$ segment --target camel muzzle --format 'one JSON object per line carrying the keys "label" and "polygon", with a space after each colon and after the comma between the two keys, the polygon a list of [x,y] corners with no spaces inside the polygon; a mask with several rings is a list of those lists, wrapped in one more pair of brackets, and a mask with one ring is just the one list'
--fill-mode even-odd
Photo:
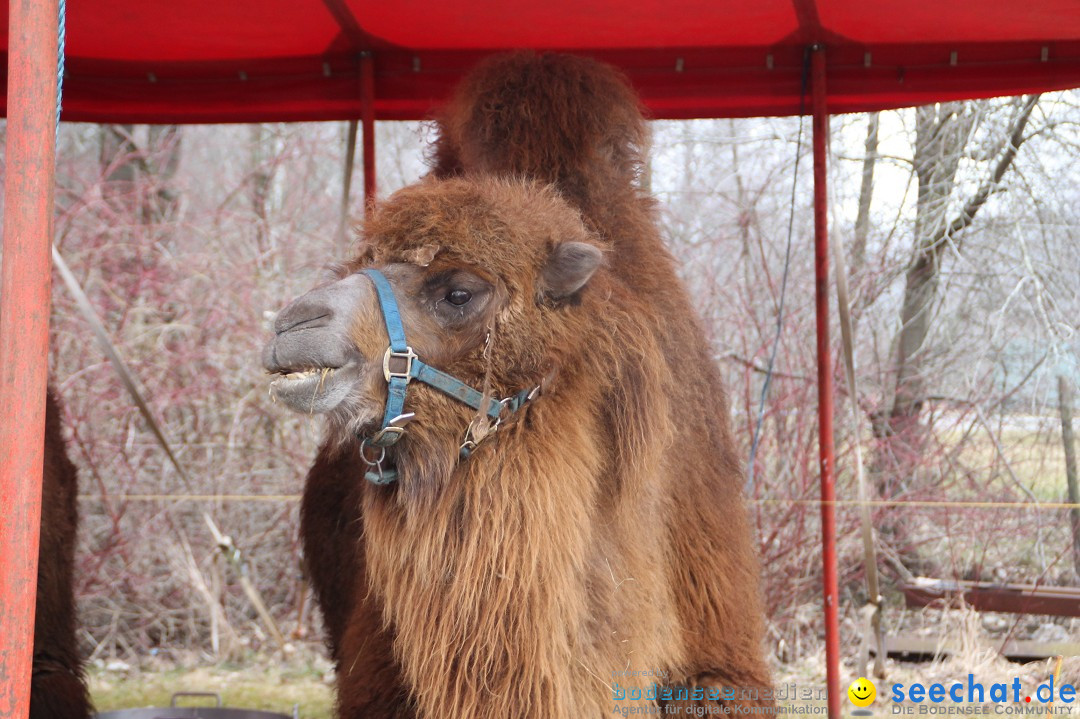
{"label": "camel muzzle", "polygon": [[276,376],[270,387],[271,396],[282,401],[293,410],[306,413],[328,412],[338,406],[350,393],[362,374],[364,360],[349,338],[349,330],[357,307],[372,300],[370,283],[355,274],[317,288],[294,300],[279,313],[274,322],[274,336],[263,350],[263,363],[266,370]]}

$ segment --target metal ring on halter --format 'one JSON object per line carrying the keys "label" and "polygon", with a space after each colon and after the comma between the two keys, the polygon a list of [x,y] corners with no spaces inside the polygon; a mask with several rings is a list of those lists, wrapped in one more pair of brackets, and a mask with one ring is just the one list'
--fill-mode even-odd
{"label": "metal ring on halter", "polygon": [[[393,469],[384,472],[383,465],[387,452],[386,446],[372,445],[368,439],[364,439],[361,444],[361,458],[370,468],[364,475],[367,480],[377,485],[383,485],[391,483],[397,479],[397,471]],[[378,458],[374,460],[369,460],[365,453],[365,449],[369,446],[379,446],[380,452]]]}
{"label": "metal ring on halter", "polygon": [[374,460],[369,460],[366,455],[365,449],[370,446],[377,446],[379,445],[371,445],[366,437],[361,443],[361,449],[360,454],[361,458],[367,466],[380,468],[380,475],[381,473],[381,466],[386,457],[387,450],[385,446],[379,446],[380,451],[378,458]]}

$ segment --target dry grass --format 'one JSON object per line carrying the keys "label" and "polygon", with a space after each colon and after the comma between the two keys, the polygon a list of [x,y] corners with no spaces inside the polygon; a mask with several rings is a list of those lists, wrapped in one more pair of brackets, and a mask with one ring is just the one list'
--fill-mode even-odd
{"label": "dry grass", "polygon": [[[1038,428],[1006,427],[996,428],[1001,454],[985,431],[976,431],[964,446],[959,458],[966,466],[983,468],[1011,481],[1012,475],[1041,502],[1057,502],[1066,501],[1065,462],[1059,424],[1056,417],[1034,418],[1022,418],[1038,424]],[[959,432],[945,432],[945,436],[958,440],[962,437]]]}
{"label": "dry grass", "polygon": [[[168,705],[172,693],[180,691],[207,691],[220,693],[225,706],[251,708],[290,714],[294,704],[299,706],[299,716],[309,719],[330,719],[333,715],[333,675],[328,663],[319,656],[296,657],[284,663],[256,655],[245,665],[200,665],[196,662],[134,669],[96,667],[91,672],[91,690],[98,710]],[[946,688],[957,682],[966,684],[969,672],[988,689],[994,683],[1010,684],[1018,677],[1026,694],[1051,677],[1054,662],[1046,660],[1022,665],[1009,662],[996,653],[1001,639],[986,628],[986,616],[968,609],[947,611],[891,612],[886,619],[906,624],[905,631],[939,639],[940,644],[959,649],[955,654],[920,663],[887,662],[887,678],[874,678],[879,696],[873,707],[876,715],[890,714],[894,706],[890,699],[892,684],[943,684]],[[775,666],[776,689],[797,697],[780,702],[786,705],[825,705],[824,699],[797,699],[805,689],[818,694],[825,688],[825,657],[820,648],[795,662]],[[1080,685],[1080,657],[1065,657],[1059,682]],[[841,663],[842,691],[858,676],[850,656]],[[845,697],[842,703],[845,715],[853,708]],[[1071,626],[1068,630],[1075,636],[1078,626]]]}
{"label": "dry grass", "polygon": [[[1015,678],[1019,678],[1025,695],[1052,677],[1055,662],[1051,660],[1020,664],[1009,661],[997,653],[1002,639],[986,629],[987,617],[1013,619],[1015,615],[981,614],[970,609],[945,611],[891,612],[885,618],[893,624],[903,621],[906,632],[937,639],[940,647],[947,646],[956,650],[954,654],[942,655],[929,662],[886,662],[886,678],[870,677],[876,684],[878,697],[873,706],[875,715],[891,714],[895,705],[890,698],[893,684],[902,684],[906,687],[918,682],[926,687],[938,682],[947,688],[956,683],[966,684],[969,673],[988,690],[993,683],[1011,684]],[[819,650],[799,661],[777,666],[775,675],[777,687],[794,684],[800,691],[804,688],[815,690],[825,685],[825,664],[824,649]],[[1080,655],[1063,658],[1060,678],[1056,685],[1069,684],[1080,688]],[[859,678],[853,658],[844,658],[841,668],[841,689],[845,692],[849,683]],[[1071,636],[1075,638],[1080,625],[1075,619],[1070,627]],[[846,713],[854,708],[845,697],[841,705]],[[1073,713],[1080,713],[1080,706],[1074,705]],[[824,706],[825,701],[810,702]],[[942,707],[953,703],[945,701]]]}
{"label": "dry grass", "polygon": [[[179,666],[144,670],[93,668],[90,673],[91,694],[97,711],[153,706],[168,707],[173,693],[186,691],[215,692],[221,696],[223,706],[271,711],[291,716],[294,705],[298,706],[299,716],[305,719],[328,719],[333,716],[332,672],[323,663],[299,662],[282,665],[261,661],[248,665]],[[200,705],[193,701],[182,706]]]}

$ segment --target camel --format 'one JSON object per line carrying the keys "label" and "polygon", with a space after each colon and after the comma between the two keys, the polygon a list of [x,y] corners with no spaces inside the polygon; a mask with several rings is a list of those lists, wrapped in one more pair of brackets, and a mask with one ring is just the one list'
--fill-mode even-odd
{"label": "camel", "polygon": [[668,707],[674,714],[710,703],[771,703],[761,653],[756,568],[736,487],[714,486],[685,470],[716,478],[715,464],[733,461],[730,447],[708,448],[710,416],[694,416],[678,403],[686,377],[671,372],[658,299],[618,274],[611,245],[589,228],[581,213],[544,182],[482,175],[429,180],[396,193],[365,222],[362,249],[337,279],[297,299],[279,314],[263,357],[275,396],[295,411],[324,413],[329,437],[307,481],[302,517],[305,548],[338,669],[338,714],[342,717],[578,717]]}
{"label": "camel", "polygon": [[[677,682],[721,684],[746,688],[747,697],[768,695],[772,683],[763,657],[764,613],[759,596],[759,566],[741,495],[744,474],[731,431],[729,398],[711,358],[714,354],[693,304],[677,273],[677,266],[660,237],[656,202],[639,187],[649,141],[649,131],[634,89],[616,69],[591,59],[563,54],[518,52],[493,56],[472,71],[437,118],[438,135],[432,154],[432,176],[443,178],[479,174],[504,177],[527,177],[551,184],[581,213],[588,228],[612,246],[611,271],[651,301],[650,319],[672,375],[682,379],[671,388],[670,400],[684,411],[676,424],[701,436],[669,457],[669,472],[682,478],[683,490],[674,497],[681,514],[700,527],[697,533],[672,533],[670,557],[683,590],[676,599],[681,625],[693,628],[688,670]],[[700,570],[723,565],[715,577],[701,577]]]}
{"label": "camel", "polygon": [[30,719],[82,719],[90,717],[91,709],[83,672],[83,661],[78,650],[73,582],[74,560],[78,520],[77,499],[77,472],[67,455],[61,431],[59,404],[51,390],[47,392],[41,529],[39,549],[30,707]]}

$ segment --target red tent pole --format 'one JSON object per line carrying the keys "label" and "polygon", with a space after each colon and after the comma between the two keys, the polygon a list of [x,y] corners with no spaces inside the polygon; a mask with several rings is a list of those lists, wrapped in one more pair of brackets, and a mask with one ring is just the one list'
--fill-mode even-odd
{"label": "red tent pole", "polygon": [[369,206],[374,199],[376,191],[375,152],[374,89],[374,77],[373,58],[371,52],[361,53],[360,64],[361,120],[363,135],[362,157],[364,172],[364,194],[365,208]]}
{"label": "red tent pole", "polygon": [[814,183],[815,273],[817,338],[819,447],[821,480],[821,499],[826,661],[827,667],[828,711],[830,719],[839,719],[841,703],[839,664],[838,593],[835,505],[832,366],[829,328],[827,147],[829,128],[826,88],[825,48],[818,44],[812,48],[813,175]]}
{"label": "red tent pole", "polygon": [[51,272],[50,258],[55,156],[58,25],[58,0],[13,0],[9,1],[6,164],[4,184],[3,263],[0,272],[0,716],[21,718],[28,716],[41,503]]}

